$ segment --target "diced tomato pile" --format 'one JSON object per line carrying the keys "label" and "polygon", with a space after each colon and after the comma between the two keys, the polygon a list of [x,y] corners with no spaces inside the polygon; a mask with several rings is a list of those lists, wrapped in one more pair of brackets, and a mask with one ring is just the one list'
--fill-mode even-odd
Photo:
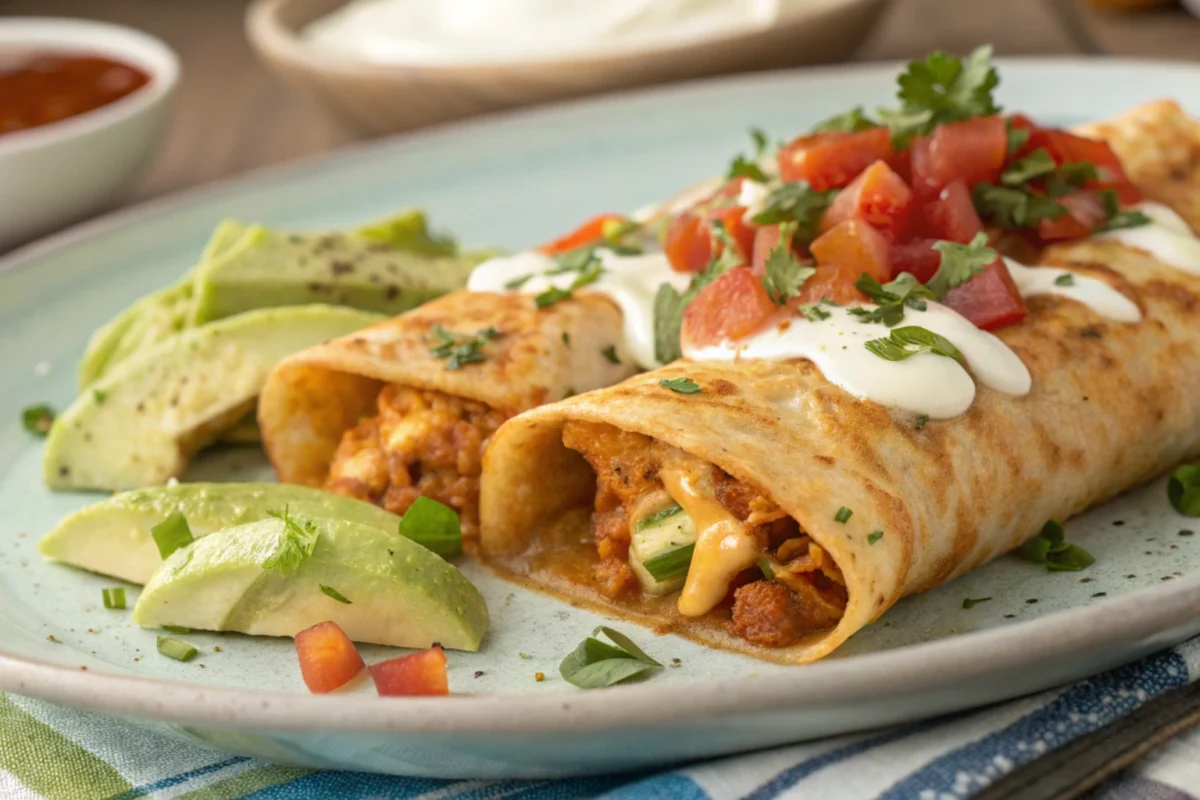
{"label": "diced tomato pile", "polygon": [[[1122,205],[1141,200],[1109,144],[1059,130],[1039,127],[1024,117],[993,114],[944,124],[895,148],[891,129],[880,126],[854,132],[829,132],[803,136],[781,147],[777,154],[779,177],[785,184],[803,181],[815,192],[828,192],[831,196],[807,242],[776,223],[758,225],[738,201],[742,178],[733,179],[710,197],[670,219],[663,235],[663,248],[673,270],[702,274],[720,255],[724,272],[701,289],[685,311],[682,339],[698,347],[745,335],[822,299],[841,305],[868,301],[854,283],[866,274],[883,284],[905,271],[926,283],[938,272],[942,258],[934,246],[940,240],[969,244],[979,232],[998,233],[982,219],[972,192],[989,183],[998,193],[1020,191],[1034,200],[1045,199],[1061,206],[1055,218],[1038,217],[1026,228],[1011,233],[1035,246],[1087,236],[1106,223],[1114,211],[1102,192],[1112,192]],[[947,292],[942,301],[981,328],[991,330],[1022,321],[1027,311],[1002,259]],[[816,269],[782,310],[772,299],[767,268],[768,258],[781,244],[803,264]],[[1049,182],[1063,165],[1093,164],[1097,178],[1082,180],[1051,193]],[[1007,172],[1029,155],[1042,159],[1049,154],[1055,169],[1019,182]],[[727,235],[714,235],[714,221],[722,222]],[[736,246],[736,259],[724,251]]]}
{"label": "diced tomato pile", "polygon": [[[353,642],[336,623],[328,621],[305,630],[294,636],[302,677],[309,690],[314,693],[328,693],[343,687],[361,673],[366,665]],[[380,696],[423,696],[448,694],[447,659],[441,647],[436,645],[426,650],[375,664],[368,668]]]}

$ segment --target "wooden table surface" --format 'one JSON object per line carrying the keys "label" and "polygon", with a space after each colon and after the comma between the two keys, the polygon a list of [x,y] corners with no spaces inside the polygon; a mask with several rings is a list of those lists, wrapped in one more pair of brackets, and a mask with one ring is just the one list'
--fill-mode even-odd
{"label": "wooden table surface", "polygon": [[[0,15],[72,16],[99,19],[141,28],[162,38],[181,55],[184,73],[168,137],[152,168],[124,202],[133,202],[263,166],[337,148],[359,138],[310,101],[281,83],[260,66],[247,44],[241,24],[247,0],[0,0]],[[1139,13],[1104,12],[1069,0],[893,0],[884,18],[854,57],[860,61],[919,57],[936,48],[959,52],[989,41],[1000,54],[1102,54],[1200,61],[1200,22],[1178,7]]]}

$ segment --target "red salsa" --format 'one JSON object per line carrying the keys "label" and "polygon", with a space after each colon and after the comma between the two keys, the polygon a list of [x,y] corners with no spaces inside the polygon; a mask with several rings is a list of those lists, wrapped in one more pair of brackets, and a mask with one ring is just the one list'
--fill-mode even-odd
{"label": "red salsa", "polygon": [[0,135],[45,125],[79,115],[102,107],[130,94],[149,82],[151,76],[137,67],[100,56],[58,52],[38,52],[11,56],[0,56]]}

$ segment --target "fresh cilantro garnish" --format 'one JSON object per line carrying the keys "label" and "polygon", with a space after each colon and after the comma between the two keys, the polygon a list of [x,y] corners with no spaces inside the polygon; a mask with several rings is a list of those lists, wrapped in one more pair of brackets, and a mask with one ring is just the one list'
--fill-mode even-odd
{"label": "fresh cilantro garnish", "polygon": [[850,111],[824,120],[812,128],[812,134],[835,132],[857,132],[878,126],[879,125],[868,117],[861,106],[857,106]]}
{"label": "fresh cilantro garnish", "polygon": [[988,236],[984,233],[979,231],[968,244],[948,241],[938,241],[933,246],[941,255],[940,267],[926,285],[936,299],[942,299],[952,289],[971,279],[975,275],[983,272],[987,266],[998,258],[997,252],[988,245]]}
{"label": "fresh cilantro garnish", "polygon": [[348,605],[353,603],[342,594],[332,587],[323,584],[319,584],[319,589],[322,593],[340,603]]}
{"label": "fresh cilantro garnish", "polygon": [[552,276],[574,272],[581,273],[600,263],[600,258],[596,251],[596,246],[590,245],[567,251],[555,257],[556,266],[543,272],[548,276]]}
{"label": "fresh cilantro garnish", "polygon": [[855,281],[855,286],[879,306],[872,310],[859,307],[849,309],[849,313],[858,317],[860,322],[869,323],[878,322],[892,328],[903,319],[905,307],[923,311],[926,307],[924,298],[933,298],[934,294],[929,288],[923,285],[910,273],[903,273],[887,284],[881,285],[870,274],[864,273]]}
{"label": "fresh cilantro garnish", "polygon": [[922,430],[926,425],[929,422],[930,418],[928,415],[919,415],[916,419],[913,427],[917,430]]}
{"label": "fresh cilantro garnish", "polygon": [[[568,683],[583,689],[607,687],[637,677],[643,676],[663,666],[649,656],[626,636],[606,626],[600,626],[560,663],[559,673]],[[602,633],[615,644],[610,645],[594,637]]]}
{"label": "fresh cilantro garnish", "polygon": [[680,394],[695,394],[700,392],[701,388],[697,383],[686,377],[682,377],[674,379],[665,379],[657,382],[662,386]]}
{"label": "fresh cilantro garnish", "polygon": [[1038,149],[1014,163],[1005,170],[1001,176],[1001,183],[1006,186],[1014,187],[1019,186],[1035,178],[1047,175],[1056,171],[1056,163],[1047,150],[1043,148]]}
{"label": "fresh cilantro garnish", "polygon": [[1098,168],[1090,162],[1073,162],[1060,165],[1052,172],[1044,176],[1043,181],[1047,197],[1054,199],[1073,193],[1084,187],[1087,182],[1099,180],[1100,176]]}
{"label": "fresh cilantro garnish", "polygon": [[51,428],[55,418],[55,412],[49,405],[41,404],[27,407],[22,412],[22,425],[27,432],[37,437],[45,437]]}
{"label": "fresh cilantro garnish", "polygon": [[883,538],[884,534],[882,530],[877,530],[867,535],[867,540],[869,544],[873,545]]}
{"label": "fresh cilantro garnish", "polygon": [[758,163],[739,154],[733,159],[727,172],[726,177],[731,180],[742,177],[759,182],[767,183],[768,177]]}
{"label": "fresh cilantro garnish", "polygon": [[1151,218],[1141,211],[1135,209],[1119,212],[1112,215],[1103,225],[1098,228],[1096,232],[1104,232],[1124,228],[1139,227],[1151,223]]}
{"label": "fresh cilantro garnish", "polygon": [[925,353],[952,358],[961,363],[966,363],[963,355],[950,341],[938,334],[919,326],[906,326],[892,329],[888,337],[870,340],[865,343],[865,348],[877,356],[890,361],[902,361],[912,356]]}
{"label": "fresh cilantro garnish", "polygon": [[762,129],[755,127],[749,128],[749,133],[755,145],[755,158],[763,158],[769,145],[769,139],[766,133]]}
{"label": "fresh cilantro garnish", "polygon": [[1070,287],[1075,285],[1075,276],[1071,273],[1064,273],[1055,278],[1054,283],[1056,286]]}
{"label": "fresh cilantro garnish", "polygon": [[610,344],[601,350],[601,354],[611,363],[615,365],[621,364],[620,358],[618,356],[615,345]]}
{"label": "fresh cilantro garnish", "polygon": [[794,223],[793,242],[807,245],[817,236],[822,216],[834,197],[837,191],[816,191],[805,181],[783,184],[769,193],[764,202],[762,210],[752,218],[756,225],[768,225],[788,223]]}
{"label": "fresh cilantro garnish", "polygon": [[808,320],[812,322],[819,322],[827,319],[831,316],[830,312],[826,311],[817,304],[807,304],[800,308],[802,315]]}
{"label": "fresh cilantro garnish", "polygon": [[267,515],[283,521],[283,531],[277,548],[273,554],[263,561],[262,568],[269,571],[273,570],[285,574],[293,573],[304,560],[312,555],[316,548],[319,537],[319,530],[312,520],[298,520],[290,515],[288,506],[282,512],[268,510]]}
{"label": "fresh cilantro garnish", "polygon": [[1030,129],[1014,127],[1012,119],[1005,119],[1007,142],[1007,156],[1013,156],[1026,145],[1032,132]]}
{"label": "fresh cilantro garnish", "polygon": [[981,598],[965,598],[961,606],[965,609],[969,609],[979,604],[992,600],[991,596]]}
{"label": "fresh cilantro garnish", "polygon": [[542,309],[550,306],[564,300],[568,299],[572,296],[572,292],[555,287],[551,287],[534,296],[534,302],[537,308]]}
{"label": "fresh cilantro garnish", "polygon": [[429,351],[435,358],[446,359],[445,369],[456,370],[466,364],[480,362],[486,360],[483,350],[485,344],[500,335],[496,328],[492,327],[482,329],[471,335],[448,332],[440,325],[434,325],[429,334],[432,339],[432,346]]}
{"label": "fresh cilantro garnish", "polygon": [[533,277],[532,273],[528,274],[522,275],[505,282],[504,288],[510,290],[516,290],[520,288]]}
{"label": "fresh cilantro garnish", "polygon": [[783,306],[793,297],[798,295],[802,286],[816,271],[815,267],[801,265],[789,247],[784,244],[779,244],[769,253],[765,263],[765,274],[763,284],[771,300],[778,306]]}
{"label": "fresh cilantro garnish", "polygon": [[734,268],[742,265],[744,260],[738,243],[729,232],[722,220],[714,220],[711,224],[710,232],[712,237],[711,251],[713,255],[707,269],[715,275],[721,274],[728,269]]}
{"label": "fresh cilantro garnish", "polygon": [[1094,563],[1095,558],[1083,548],[1065,541],[1063,526],[1056,521],[1052,520],[1046,522],[1038,536],[1025,542],[1017,552],[1024,558],[1035,563],[1045,564],[1049,571],[1077,571]]}
{"label": "fresh cilantro garnish", "polygon": [[1200,517],[1200,464],[1186,464],[1178,467],[1171,473],[1167,491],[1169,500],[1176,511],[1185,516],[1192,517]]}
{"label": "fresh cilantro garnish", "polygon": [[923,60],[910,62],[907,69],[898,79],[899,89],[897,95],[902,104],[898,111],[880,110],[880,117],[892,130],[894,144],[899,148],[907,145],[913,136],[929,134],[939,125],[997,113],[1000,109],[993,100],[992,91],[999,83],[999,77],[991,62],[992,50],[991,46],[980,46],[963,59],[938,51]]}
{"label": "fresh cilantro garnish", "polygon": [[972,191],[972,197],[975,207],[983,219],[1005,228],[1016,230],[1028,227],[1035,227],[1041,219],[1056,219],[1068,211],[1065,207],[1051,200],[1041,197],[1026,189],[999,186],[983,181],[976,185]]}

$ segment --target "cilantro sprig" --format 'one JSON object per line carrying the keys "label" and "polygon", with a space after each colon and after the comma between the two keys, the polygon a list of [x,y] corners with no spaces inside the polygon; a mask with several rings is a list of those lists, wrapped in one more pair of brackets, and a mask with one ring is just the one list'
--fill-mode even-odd
{"label": "cilantro sprig", "polygon": [[786,305],[790,299],[799,295],[801,287],[817,271],[814,267],[802,265],[786,244],[786,237],[781,237],[780,243],[770,251],[765,262],[765,273],[763,284],[772,302],[779,306]]}
{"label": "cilantro sprig", "polygon": [[467,364],[485,361],[486,357],[483,350],[486,343],[498,337],[500,333],[494,326],[482,329],[471,335],[449,332],[441,324],[432,326],[429,336],[432,341],[430,352],[435,358],[446,359],[445,369],[456,370]]}
{"label": "cilantro sprig", "polygon": [[283,511],[268,510],[267,515],[283,521],[283,531],[276,549],[262,564],[262,569],[287,574],[294,572],[306,558],[311,557],[316,548],[320,533],[315,523],[311,520],[298,519],[289,514],[289,509],[286,505]]}
{"label": "cilantro sprig", "polygon": [[880,109],[879,118],[892,130],[893,144],[899,149],[907,146],[914,136],[928,134],[940,125],[998,113],[1001,109],[994,101],[992,93],[999,82],[999,76],[991,62],[993,49],[989,46],[981,46],[962,59],[940,51],[934,52],[923,60],[910,62],[899,78],[897,96],[902,105],[896,110]]}
{"label": "cilantro sprig", "polygon": [[1045,565],[1049,571],[1079,571],[1095,562],[1095,558],[1080,546],[1067,542],[1062,524],[1054,520],[1050,520],[1045,523],[1039,535],[1025,542],[1018,551],[1020,556],[1032,562]]}
{"label": "cilantro sprig", "polygon": [[981,231],[975,235],[969,243],[965,244],[949,241],[939,241],[932,246],[941,254],[940,267],[926,285],[936,299],[942,299],[952,289],[968,281],[975,275],[983,272],[988,264],[993,263],[998,257],[997,251],[988,245],[988,236]]}
{"label": "cilantro sprig", "polygon": [[793,228],[793,241],[807,246],[818,234],[822,216],[836,195],[836,190],[817,191],[804,181],[783,184],[770,192],[764,201],[762,210],[753,217],[753,222],[758,225],[792,224]]}
{"label": "cilantro sprig", "polygon": [[877,308],[869,310],[861,307],[851,308],[847,311],[858,317],[861,322],[873,323],[877,322],[891,328],[896,325],[903,319],[906,306],[922,312],[927,308],[925,298],[934,299],[934,294],[927,286],[923,285],[912,275],[906,272],[901,274],[887,284],[880,285],[877,280],[865,272],[855,281],[855,286],[877,304]]}
{"label": "cilantro sprig", "polygon": [[938,334],[920,326],[905,326],[892,329],[888,337],[870,340],[864,345],[868,351],[886,360],[893,361],[903,361],[915,355],[926,353],[951,358],[961,363],[966,363],[963,355],[950,341]]}

